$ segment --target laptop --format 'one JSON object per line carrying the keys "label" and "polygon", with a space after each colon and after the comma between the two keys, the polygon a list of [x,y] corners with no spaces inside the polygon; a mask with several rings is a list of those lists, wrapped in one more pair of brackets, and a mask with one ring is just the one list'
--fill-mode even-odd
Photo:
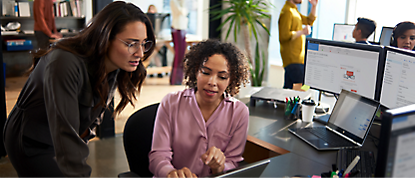
{"label": "laptop", "polygon": [[222,173],[214,174],[208,177],[222,178],[223,177],[260,177],[262,173],[263,172],[270,162],[269,158],[268,160],[264,160],[252,163],[232,169]]}
{"label": "laptop", "polygon": [[378,109],[380,105],[379,102],[346,90],[342,90],[329,118],[328,123],[323,127],[297,128],[288,128],[289,131],[313,147],[318,150],[332,150],[352,148],[360,148],[363,144],[369,132],[372,123],[376,115]]}
{"label": "laptop", "polygon": [[413,150],[415,143],[415,104],[413,104],[389,110],[382,114],[382,120],[376,164],[376,168],[375,177],[414,177],[415,171],[415,153]]}

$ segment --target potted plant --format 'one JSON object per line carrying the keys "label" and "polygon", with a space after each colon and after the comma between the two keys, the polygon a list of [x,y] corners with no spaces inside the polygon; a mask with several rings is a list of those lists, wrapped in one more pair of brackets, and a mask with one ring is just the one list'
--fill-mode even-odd
{"label": "potted plant", "polygon": [[[265,0],[224,0],[218,4],[211,7],[209,12],[215,17],[211,20],[216,20],[225,17],[225,19],[220,25],[217,30],[222,29],[225,25],[229,25],[229,28],[227,30],[225,39],[227,40],[233,29],[234,37],[234,41],[237,42],[237,35],[242,30],[243,34],[244,44],[247,57],[250,64],[251,78],[251,86],[261,86],[263,78],[265,67],[265,63],[264,54],[260,55],[258,47],[258,40],[259,30],[261,29],[265,30],[268,35],[270,35],[270,31],[263,21],[263,20],[271,18],[268,12],[270,12],[266,9],[268,5]],[[250,46],[250,39],[252,35],[254,36],[256,41],[257,41],[255,58],[252,57]],[[227,8],[221,9],[222,4]]]}

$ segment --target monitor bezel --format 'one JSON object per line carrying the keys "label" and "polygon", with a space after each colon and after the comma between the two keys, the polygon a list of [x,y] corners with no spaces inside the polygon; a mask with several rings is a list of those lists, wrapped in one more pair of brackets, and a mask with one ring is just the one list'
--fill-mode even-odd
{"label": "monitor bezel", "polygon": [[382,115],[381,129],[379,138],[378,151],[376,159],[376,164],[375,177],[385,177],[386,170],[389,145],[391,130],[393,119],[415,114],[415,104],[414,104],[402,107],[388,110]]}
{"label": "monitor bezel", "polygon": [[[383,26],[381,32],[380,37],[379,35],[379,40],[378,41],[380,45],[381,42],[382,34],[385,32],[384,29],[391,29],[393,32],[394,27],[391,27]],[[385,46],[389,46],[390,44],[386,44],[388,45],[382,45]],[[393,34],[392,32],[391,36]],[[390,43],[390,41],[388,42]]]}
{"label": "monitor bezel", "polygon": [[384,72],[384,71],[386,67],[386,60],[388,52],[390,51],[398,53],[405,55],[407,55],[411,56],[415,58],[415,51],[408,50],[390,46],[384,46],[384,62],[382,70],[382,74],[383,74],[379,79],[380,79],[379,86],[379,93],[378,100],[384,108],[389,108],[381,103],[381,97],[383,84]]}
{"label": "monitor bezel", "polygon": [[[312,41],[315,43],[326,45],[330,45],[338,47],[350,48],[355,49],[362,50],[366,50],[375,52],[379,52],[378,60],[378,64],[376,77],[375,88],[375,92],[373,98],[369,98],[378,101],[380,100],[381,85],[383,77],[383,72],[385,64],[385,57],[384,47],[379,45],[369,45],[357,43],[352,43],[326,40],[313,38],[306,38],[305,46],[304,63],[304,73],[303,84],[305,84],[307,65],[308,42]],[[311,86],[310,87],[311,89],[315,89],[316,90],[330,93],[339,95],[341,91],[341,89],[338,93],[333,91],[330,91],[323,89]]]}

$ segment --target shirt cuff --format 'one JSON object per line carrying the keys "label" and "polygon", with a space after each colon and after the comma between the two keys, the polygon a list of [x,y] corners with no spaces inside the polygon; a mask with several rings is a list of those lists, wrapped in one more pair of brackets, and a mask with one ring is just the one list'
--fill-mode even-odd
{"label": "shirt cuff", "polygon": [[297,31],[292,31],[291,34],[290,40],[294,40],[292,39],[297,35]]}
{"label": "shirt cuff", "polygon": [[173,170],[175,170],[175,168],[171,165],[166,165],[161,168],[160,169],[158,173],[159,173],[158,177],[167,177],[167,174]]}
{"label": "shirt cuff", "polygon": [[236,165],[232,162],[225,162],[224,166],[224,170],[222,171],[227,171],[231,169],[233,169],[237,167],[237,165]]}

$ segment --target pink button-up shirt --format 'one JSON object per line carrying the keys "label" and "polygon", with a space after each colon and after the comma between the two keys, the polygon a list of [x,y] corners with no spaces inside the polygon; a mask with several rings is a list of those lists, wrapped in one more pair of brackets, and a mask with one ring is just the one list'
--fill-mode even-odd
{"label": "pink button-up shirt", "polygon": [[186,90],[168,94],[163,99],[159,106],[155,123],[153,137],[152,149],[149,154],[150,165],[148,169],[157,177],[165,177],[172,170],[187,167],[199,177],[207,176],[211,174],[210,167],[204,164],[201,159],[201,155],[205,153],[210,147],[214,146],[220,149],[226,157],[225,170],[229,170],[238,166],[237,162],[243,161],[242,155],[247,137],[249,114],[248,107],[243,103],[231,97],[225,98],[216,109],[207,122],[205,122],[196,100],[194,89],[186,89]]}

